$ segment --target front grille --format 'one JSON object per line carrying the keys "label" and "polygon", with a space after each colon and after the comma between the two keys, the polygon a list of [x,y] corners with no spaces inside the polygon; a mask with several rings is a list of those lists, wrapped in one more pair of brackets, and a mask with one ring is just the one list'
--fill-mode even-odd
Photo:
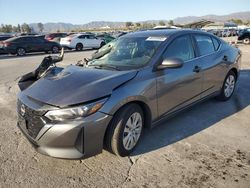
{"label": "front grille", "polygon": [[[17,110],[21,117],[25,119],[26,126],[26,130],[29,135],[34,139],[35,139],[40,131],[44,126],[46,124],[46,120],[40,115],[38,115],[43,113],[34,110],[30,108],[26,105],[22,103],[18,100],[17,106]],[[20,109],[23,108],[22,110]]]}

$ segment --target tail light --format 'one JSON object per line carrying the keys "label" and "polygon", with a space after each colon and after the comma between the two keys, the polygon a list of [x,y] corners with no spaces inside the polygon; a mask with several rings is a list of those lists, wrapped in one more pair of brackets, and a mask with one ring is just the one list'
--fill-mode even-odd
{"label": "tail light", "polygon": [[54,38],[50,37],[47,37],[46,40],[52,40]]}
{"label": "tail light", "polygon": [[3,42],[3,46],[6,47],[8,47],[10,44],[10,42]]}

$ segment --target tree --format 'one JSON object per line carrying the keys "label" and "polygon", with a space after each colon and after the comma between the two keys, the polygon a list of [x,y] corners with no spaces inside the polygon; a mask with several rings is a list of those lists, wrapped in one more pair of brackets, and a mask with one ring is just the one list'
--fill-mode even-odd
{"label": "tree", "polygon": [[18,27],[17,26],[13,26],[12,28],[12,32],[13,32],[17,33],[18,31]]}
{"label": "tree", "polygon": [[13,28],[13,26],[11,25],[7,25],[1,24],[1,26],[0,31],[5,33],[9,33],[12,32]]}
{"label": "tree", "polygon": [[21,27],[19,23],[17,26],[17,32],[20,33],[21,33]]}
{"label": "tree", "polygon": [[37,24],[39,31],[40,32],[42,33],[44,29],[44,25],[42,23],[39,23]]}
{"label": "tree", "polygon": [[159,25],[161,26],[165,26],[166,25],[164,21],[159,21]]}
{"label": "tree", "polygon": [[28,24],[24,23],[23,23],[21,27],[22,32],[29,33],[31,33],[31,29]]}
{"label": "tree", "polygon": [[151,29],[155,27],[156,25],[151,23],[145,22],[142,24],[142,28],[145,29]]}
{"label": "tree", "polygon": [[244,22],[240,19],[230,19],[232,20],[228,20],[238,25],[242,25],[243,23]]}
{"label": "tree", "polygon": [[131,22],[126,22],[126,24],[125,24],[128,29],[130,27],[133,26],[133,23]]}
{"label": "tree", "polygon": [[141,23],[137,22],[136,25],[136,27],[141,27]]}
{"label": "tree", "polygon": [[173,26],[174,25],[174,21],[173,20],[169,20],[168,24],[169,26]]}

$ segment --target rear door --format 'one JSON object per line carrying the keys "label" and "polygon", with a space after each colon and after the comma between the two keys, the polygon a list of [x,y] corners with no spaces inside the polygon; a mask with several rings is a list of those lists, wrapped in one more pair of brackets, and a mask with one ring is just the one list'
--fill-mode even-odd
{"label": "rear door", "polygon": [[194,40],[196,44],[198,51],[199,61],[200,61],[204,77],[203,76],[202,95],[201,97],[204,97],[215,92],[219,90],[223,81],[225,72],[225,63],[223,66],[223,61],[226,60],[226,55],[224,58],[223,52],[219,50],[221,45],[219,40],[209,35],[203,34],[193,34]]}
{"label": "rear door", "polygon": [[34,42],[33,41],[32,37],[23,37],[20,41],[19,39],[19,44],[20,46],[25,48],[26,52],[31,52],[36,51],[36,47]]}
{"label": "rear door", "polygon": [[32,39],[33,51],[39,52],[37,51],[42,51],[44,45],[43,44],[45,43],[41,40],[38,39],[40,38],[34,37]]}
{"label": "rear door", "polygon": [[184,64],[181,68],[160,70],[156,72],[157,86],[158,108],[158,115],[162,116],[175,111],[195,101],[200,99],[201,88],[202,84],[202,74],[200,71],[200,64],[199,60],[194,57],[196,57],[194,49],[194,45],[191,39],[191,35],[184,35],[174,39],[169,45],[166,50],[163,54],[162,59],[167,59],[178,58],[184,61]]}

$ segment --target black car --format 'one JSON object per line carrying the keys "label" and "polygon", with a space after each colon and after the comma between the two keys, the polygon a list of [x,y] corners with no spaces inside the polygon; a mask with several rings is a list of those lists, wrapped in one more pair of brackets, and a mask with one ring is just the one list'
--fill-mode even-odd
{"label": "black car", "polygon": [[250,29],[244,29],[243,31],[239,33],[238,40],[241,41],[242,41],[246,44],[250,44]]}
{"label": "black car", "polygon": [[0,41],[2,41],[12,38],[12,36],[10,35],[0,35]]}
{"label": "black car", "polygon": [[14,54],[21,56],[25,55],[26,53],[33,52],[45,52],[47,53],[51,51],[53,53],[58,53],[61,48],[61,47],[58,43],[54,42],[47,41],[46,39],[40,37],[32,36],[24,36],[20,37],[15,37],[4,41],[2,45],[3,50],[7,53]]}
{"label": "black car", "polygon": [[0,54],[6,54],[6,53],[3,48],[3,41],[4,41],[13,37],[14,36],[8,35],[0,35]]}

